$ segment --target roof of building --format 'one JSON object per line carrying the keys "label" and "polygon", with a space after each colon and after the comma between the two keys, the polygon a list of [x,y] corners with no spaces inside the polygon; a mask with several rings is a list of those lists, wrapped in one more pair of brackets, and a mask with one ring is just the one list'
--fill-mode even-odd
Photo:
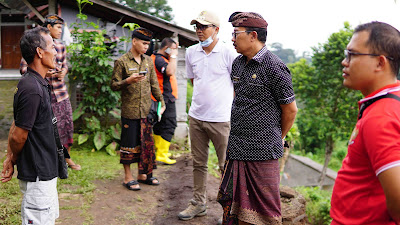
{"label": "roof of building", "polygon": [[[85,7],[84,8],[82,13],[92,15],[104,19],[113,23],[119,22],[119,24],[130,23],[134,23],[138,24],[142,27],[148,28],[154,32],[154,36],[160,40],[166,37],[170,37],[177,33],[179,40],[179,44],[182,46],[190,46],[198,42],[196,33],[192,30],[181,27],[173,23],[140,11],[138,11],[129,7],[115,2],[111,0],[89,0],[94,3]],[[0,5],[9,8],[18,10],[26,14],[30,13],[31,11],[27,5],[21,0],[0,0]],[[78,9],[76,0],[58,0],[58,2],[61,6],[67,6],[73,8]],[[48,0],[30,0],[29,2],[35,7],[39,7],[48,4]]]}

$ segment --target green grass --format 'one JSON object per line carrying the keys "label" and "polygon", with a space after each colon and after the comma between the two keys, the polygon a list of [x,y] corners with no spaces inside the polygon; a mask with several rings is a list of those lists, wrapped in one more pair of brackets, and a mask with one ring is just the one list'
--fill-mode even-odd
{"label": "green grass", "polygon": [[[342,162],[347,153],[347,141],[338,141],[335,143],[335,147],[332,154],[331,159],[327,167],[337,172],[341,167],[342,166]],[[314,161],[319,163],[323,165],[325,160],[325,153],[322,149],[314,153],[295,150],[294,150],[290,152],[297,155],[305,156],[313,160]]]}
{"label": "green grass", "polygon": [[306,200],[306,212],[309,222],[314,225],[329,225],[332,220],[329,213],[330,209],[330,203],[332,191],[321,190],[317,187],[297,187],[296,190],[304,196]]}
{"label": "green grass", "polygon": [[210,142],[209,153],[208,166],[208,170],[209,174],[210,174],[218,178],[220,177],[219,167],[218,162],[218,157],[217,157],[215,148],[212,143],[213,142]]}
{"label": "green grass", "polygon": [[[82,171],[73,171],[69,168],[69,178],[64,180],[58,179],[58,186],[57,186],[59,194],[63,193],[78,194],[82,195],[84,200],[83,205],[79,207],[82,211],[82,215],[85,219],[85,223],[89,224],[93,224],[93,219],[88,212],[94,197],[94,191],[96,187],[94,183],[95,180],[107,180],[114,179],[122,171],[119,162],[119,157],[108,155],[104,150],[100,151],[92,152],[92,150],[81,146],[73,146],[71,153],[71,156],[74,161],[82,166]],[[22,197],[19,189],[18,180],[14,177],[11,181],[0,185],[0,224],[9,225],[20,224],[20,208]]]}

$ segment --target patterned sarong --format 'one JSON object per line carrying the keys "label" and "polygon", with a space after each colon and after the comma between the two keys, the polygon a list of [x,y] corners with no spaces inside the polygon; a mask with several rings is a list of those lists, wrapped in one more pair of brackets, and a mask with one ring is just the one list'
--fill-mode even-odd
{"label": "patterned sarong", "polygon": [[238,224],[238,220],[253,224],[282,224],[279,185],[280,181],[279,174],[279,164],[278,160],[255,161],[246,161],[228,160],[225,165],[225,170],[221,182],[217,200],[222,206],[224,211],[223,220],[223,225],[231,225]]}
{"label": "patterned sarong", "polygon": [[57,119],[57,126],[61,144],[67,148],[71,147],[73,143],[73,131],[74,131],[72,115],[72,109],[71,104],[69,98],[67,98],[59,102],[57,102],[56,98],[53,92],[52,93],[52,103],[51,101],[52,108],[54,115]]}
{"label": "patterned sarong", "polygon": [[152,133],[152,128],[151,124],[147,122],[147,118],[134,120],[121,117],[122,127],[120,149],[120,163],[125,164],[138,163],[139,174],[147,174],[150,178],[152,175],[152,170],[156,169],[155,154],[153,138]]}

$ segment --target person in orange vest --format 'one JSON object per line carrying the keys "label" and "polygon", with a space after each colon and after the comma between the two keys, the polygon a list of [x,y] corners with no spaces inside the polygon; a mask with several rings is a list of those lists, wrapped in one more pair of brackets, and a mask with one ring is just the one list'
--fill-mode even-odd
{"label": "person in orange vest", "polygon": [[164,38],[161,43],[160,49],[151,56],[154,62],[161,92],[162,92],[166,106],[166,109],[162,116],[160,121],[154,125],[153,129],[154,135],[153,134],[156,151],[156,161],[169,165],[175,164],[177,160],[170,159],[171,154],[168,153],[171,140],[177,127],[175,102],[178,97],[178,92],[177,83],[175,75],[177,66],[178,44],[177,42],[170,38]]}

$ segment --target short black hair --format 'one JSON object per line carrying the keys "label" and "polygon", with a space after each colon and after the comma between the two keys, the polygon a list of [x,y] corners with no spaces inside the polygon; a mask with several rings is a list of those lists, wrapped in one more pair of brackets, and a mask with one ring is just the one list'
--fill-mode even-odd
{"label": "short black hair", "polygon": [[260,42],[265,43],[267,38],[267,29],[263,28],[247,27],[245,27],[246,31],[250,32],[255,31],[257,34],[257,38]]}
{"label": "short black hair", "polygon": [[396,75],[398,74],[400,65],[400,33],[397,29],[390,25],[382,22],[374,21],[373,22],[362,24],[355,28],[354,33],[365,31],[369,32],[369,37],[367,42],[367,46],[371,48],[372,51],[371,54],[381,54],[386,56],[390,60],[388,60],[391,67],[392,72]]}
{"label": "short black hair", "polygon": [[36,54],[36,48],[39,47],[43,49],[46,49],[46,42],[43,36],[41,35],[45,34],[49,34],[50,32],[47,28],[38,26],[40,27],[38,27],[28,30],[26,30],[20,40],[20,47],[22,56],[28,64],[32,63],[34,58]]}
{"label": "short black hair", "polygon": [[64,24],[64,20],[59,16],[55,14],[51,14],[46,16],[44,22],[42,26],[46,28],[49,23],[53,28],[55,24],[59,24],[63,25]]}
{"label": "short black hair", "polygon": [[171,38],[164,38],[161,43],[160,49],[164,48],[166,46],[170,47],[172,44],[176,44],[176,42]]}

